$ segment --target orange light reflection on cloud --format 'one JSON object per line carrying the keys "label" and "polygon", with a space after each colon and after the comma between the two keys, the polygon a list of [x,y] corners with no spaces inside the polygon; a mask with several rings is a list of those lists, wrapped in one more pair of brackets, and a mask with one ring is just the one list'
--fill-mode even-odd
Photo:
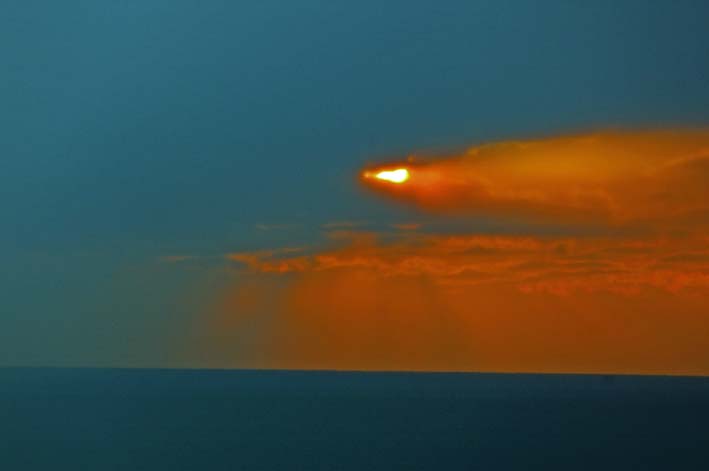
{"label": "orange light reflection on cloud", "polygon": [[225,291],[209,339],[221,339],[215,344],[240,346],[235,355],[210,359],[210,366],[386,370],[690,374],[709,375],[709,130],[690,131],[608,132],[537,140],[495,143],[475,147],[460,155],[371,167],[361,173],[361,183],[383,195],[435,213],[488,214],[545,223],[561,222],[577,236],[545,236],[522,227],[519,235],[423,233],[416,223],[395,226],[400,231],[384,234],[347,230],[329,232],[329,245],[307,252],[297,248],[228,254],[240,282]]}
{"label": "orange light reflection on cloud", "polygon": [[[405,185],[394,185],[371,178],[362,179],[363,184],[381,194],[431,212],[488,214],[540,218],[575,222],[587,220],[621,223],[629,221],[661,221],[700,214],[706,219],[709,208],[709,130],[689,131],[609,132],[535,140],[492,143],[472,148],[459,155],[407,162],[410,178]],[[386,168],[397,168],[394,164],[387,167],[376,167],[364,170],[364,175],[376,174]]]}
{"label": "orange light reflection on cloud", "polygon": [[[245,265],[255,277],[289,277],[280,289],[268,291],[268,299],[279,299],[278,322],[273,323],[268,347],[262,346],[261,357],[252,367],[388,370],[440,370],[610,373],[709,374],[709,319],[706,308],[709,303],[709,248],[702,237],[629,239],[623,238],[571,238],[479,235],[461,236],[407,234],[386,244],[371,234],[352,233],[349,243],[311,255],[288,253],[231,254],[230,259]],[[230,308],[241,316],[248,306],[238,302]]]}

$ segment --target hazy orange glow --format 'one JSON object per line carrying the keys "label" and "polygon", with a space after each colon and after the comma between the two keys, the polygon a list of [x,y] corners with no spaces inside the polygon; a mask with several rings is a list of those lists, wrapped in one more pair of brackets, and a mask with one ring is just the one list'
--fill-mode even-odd
{"label": "hazy orange glow", "polygon": [[411,204],[428,211],[450,213],[488,214],[562,221],[654,222],[696,217],[700,213],[709,214],[709,130],[691,131],[662,131],[629,133],[610,132],[526,141],[491,143],[472,148],[459,155],[419,160],[406,164],[417,177],[402,186],[381,185],[377,180],[365,179],[365,185],[386,196]]}
{"label": "hazy orange glow", "polygon": [[633,295],[647,289],[659,290],[675,294],[709,291],[709,246],[704,236],[587,237],[580,238],[566,237],[518,236],[403,234],[385,244],[375,233],[352,232],[338,238],[346,245],[308,255],[299,252],[271,251],[229,254],[227,259],[244,264],[254,272],[279,274],[330,273],[340,270],[370,270],[381,278],[420,276],[426,277],[441,290],[449,292],[463,290],[474,285],[504,284],[522,293],[543,292],[559,295],[573,295],[579,292],[593,293],[602,292]]}
{"label": "hazy orange glow", "polygon": [[[709,374],[709,245],[705,236],[562,237],[469,235],[435,235],[405,232],[386,242],[373,232],[338,233],[334,246],[314,253],[268,251],[227,255],[238,266],[247,266],[236,291],[227,289],[209,344],[214,348],[214,337],[225,336],[220,348],[242,348],[228,366],[386,370],[431,370],[678,374]],[[245,332],[251,333],[250,349],[237,339]]]}
{"label": "hazy orange glow", "polygon": [[361,174],[364,185],[384,195],[436,213],[483,214],[521,218],[516,234],[434,233],[428,223],[387,224],[384,232],[355,231],[356,224],[326,224],[329,240],[319,247],[229,253],[227,257],[237,281],[223,292],[205,342],[215,356],[211,366],[380,370],[616,373],[709,375],[709,131],[664,131],[640,133],[609,133],[483,145],[457,156],[372,167]]}

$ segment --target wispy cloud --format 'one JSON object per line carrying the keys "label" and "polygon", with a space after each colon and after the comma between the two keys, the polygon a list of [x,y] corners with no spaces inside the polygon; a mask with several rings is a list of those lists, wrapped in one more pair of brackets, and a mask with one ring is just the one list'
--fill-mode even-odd
{"label": "wispy cloud", "polygon": [[334,221],[332,222],[324,223],[321,227],[328,230],[343,229],[349,229],[367,226],[369,223],[366,221]]}
{"label": "wispy cloud", "polygon": [[[460,155],[396,162],[365,169],[362,180],[365,185],[387,197],[414,205],[422,210],[445,213],[482,214],[575,222],[596,221],[611,223],[643,222],[654,223],[689,218],[706,224],[709,218],[709,130],[692,131],[609,132],[525,141],[500,142],[473,147]],[[407,168],[410,177],[404,182],[396,183],[371,177],[378,170],[396,167]]]}
{"label": "wispy cloud", "polygon": [[415,230],[420,229],[423,225],[419,223],[400,223],[398,224],[391,224],[391,227],[402,231],[411,231]]}
{"label": "wispy cloud", "polygon": [[189,255],[183,255],[179,254],[177,255],[168,255],[160,257],[159,260],[166,263],[177,263],[189,261],[198,258],[197,256]]}
{"label": "wispy cloud", "polygon": [[502,283],[524,292],[546,291],[558,294],[569,294],[575,291],[595,292],[602,291],[631,294],[646,288],[655,288],[675,292],[685,289],[709,289],[709,248],[704,237],[691,236],[677,237],[656,236],[643,238],[613,237],[587,237],[583,238],[524,236],[408,234],[398,238],[389,237],[385,243],[372,233],[349,233],[340,238],[350,237],[343,245],[311,254],[303,254],[297,249],[231,254],[230,260],[245,263],[252,271],[264,273],[323,273],[341,270],[362,270],[371,273],[371,277],[425,276],[441,287],[461,287],[474,284]]}

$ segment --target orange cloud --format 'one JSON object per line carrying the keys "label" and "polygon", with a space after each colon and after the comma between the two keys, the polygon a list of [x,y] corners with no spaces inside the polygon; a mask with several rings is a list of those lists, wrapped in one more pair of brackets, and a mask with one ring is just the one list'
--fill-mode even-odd
{"label": "orange cloud", "polygon": [[352,223],[330,225],[327,246],[305,250],[297,248],[227,254],[236,282],[224,290],[203,340],[209,366],[383,370],[609,373],[709,375],[709,130],[631,133],[611,132],[530,141],[487,144],[447,158],[409,161],[368,168],[361,174],[365,185],[383,194],[433,212],[501,215],[564,223],[568,236],[542,235],[518,227],[519,235],[423,233],[419,224],[391,224],[392,232],[355,231]]}
{"label": "orange cloud", "polygon": [[[688,218],[709,220],[709,130],[689,131],[609,132],[535,140],[492,143],[472,148],[460,155],[394,163],[367,168],[362,173],[362,183],[379,193],[429,211],[490,214],[542,218],[567,221],[581,221],[585,220],[621,223],[630,221],[653,222]],[[406,169],[408,178],[405,182],[393,182],[373,177],[391,169]]]}
{"label": "orange cloud", "polygon": [[709,289],[709,248],[704,237],[691,236],[677,237],[658,236],[641,238],[613,237],[565,237],[407,234],[383,243],[372,233],[350,233],[345,245],[313,254],[299,254],[293,250],[230,254],[229,259],[246,264],[253,271],[263,273],[329,273],[346,270],[365,270],[379,277],[428,276],[436,286],[453,289],[479,284],[504,284],[523,292],[543,291],[559,294],[571,294],[575,292],[608,292],[629,294],[648,288],[677,293],[683,290]]}
{"label": "orange cloud", "polygon": [[411,231],[419,229],[422,227],[422,224],[416,223],[402,223],[400,224],[392,224],[391,227],[392,227],[399,230],[406,231]]}
{"label": "orange cloud", "polygon": [[[468,235],[435,235],[406,232],[383,240],[374,233],[339,233],[332,248],[309,254],[291,251],[268,251],[228,255],[229,259],[244,268],[238,290],[228,289],[214,324],[220,336],[238,335],[257,319],[268,319],[267,326],[251,337],[252,348],[234,357],[226,366],[384,370],[445,370],[610,373],[709,374],[709,248],[706,237],[560,237]],[[243,345],[236,336],[233,345]]]}

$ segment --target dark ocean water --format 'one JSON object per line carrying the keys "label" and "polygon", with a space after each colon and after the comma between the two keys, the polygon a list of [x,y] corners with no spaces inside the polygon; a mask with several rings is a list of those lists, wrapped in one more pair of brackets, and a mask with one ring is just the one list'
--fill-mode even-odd
{"label": "dark ocean water", "polygon": [[188,370],[51,369],[6,369],[0,369],[0,470],[178,470],[185,469],[226,470],[406,470],[535,469],[554,470],[599,469],[709,469],[709,378],[549,375],[365,373]]}

